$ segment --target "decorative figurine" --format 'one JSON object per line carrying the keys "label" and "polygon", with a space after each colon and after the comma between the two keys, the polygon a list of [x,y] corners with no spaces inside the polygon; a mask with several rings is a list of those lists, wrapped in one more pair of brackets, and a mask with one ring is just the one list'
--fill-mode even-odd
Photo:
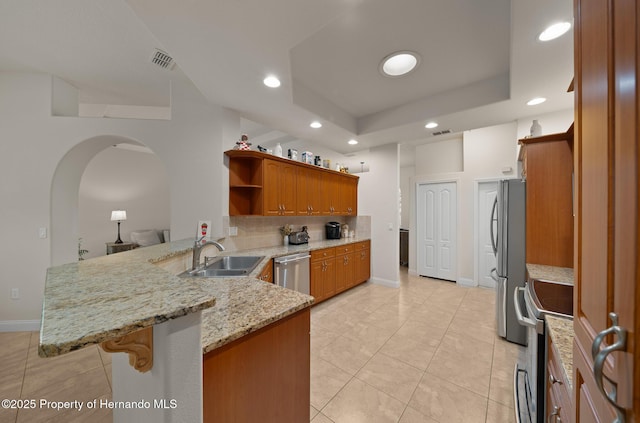
{"label": "decorative figurine", "polygon": [[236,142],[236,147],[234,147],[235,150],[239,150],[246,151],[251,150],[251,143],[248,142],[248,137],[246,134],[242,134],[241,137],[240,141]]}

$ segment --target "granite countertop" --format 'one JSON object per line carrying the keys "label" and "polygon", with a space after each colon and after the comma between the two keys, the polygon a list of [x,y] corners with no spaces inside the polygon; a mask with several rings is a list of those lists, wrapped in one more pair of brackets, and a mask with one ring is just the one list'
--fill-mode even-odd
{"label": "granite countertop", "polygon": [[311,305],[313,301],[313,297],[255,279],[269,260],[286,255],[345,245],[367,240],[360,238],[345,238],[336,240],[322,240],[306,244],[268,247],[256,249],[222,253],[217,255],[249,255],[265,257],[248,277],[202,278],[202,288],[216,297],[216,306],[203,311],[202,340],[203,355],[230,342],[231,342]]}
{"label": "granite countertop", "polygon": [[574,274],[572,268],[559,267],[553,266],[534,264],[527,263],[526,268],[530,278],[534,279],[551,281],[573,285],[574,283]]}
{"label": "granite countertop", "polygon": [[218,255],[258,255],[266,256],[248,277],[218,278],[180,278],[154,264],[191,253],[193,240],[189,239],[137,249],[75,263],[48,268],[45,290],[40,337],[39,354],[44,357],[55,356],[121,336],[131,332],[191,313],[202,310],[202,350],[206,353],[311,305],[314,301],[311,296],[260,281],[257,276],[268,261],[279,256],[354,243],[368,239],[349,238],[345,239],[317,241],[313,243],[228,252]]}
{"label": "granite countertop", "polygon": [[573,324],[573,320],[556,317],[548,315],[545,317],[552,341],[552,345],[555,346],[557,352],[564,370],[565,376],[569,384],[568,389],[573,390],[573,341],[574,335]]}
{"label": "granite countertop", "polygon": [[191,243],[182,241],[143,248],[48,268],[44,296],[40,334],[39,356],[46,357],[60,355],[83,347],[119,337],[146,327],[208,308],[215,304],[215,297],[201,287],[197,281],[183,280],[151,263],[187,253],[191,250]]}

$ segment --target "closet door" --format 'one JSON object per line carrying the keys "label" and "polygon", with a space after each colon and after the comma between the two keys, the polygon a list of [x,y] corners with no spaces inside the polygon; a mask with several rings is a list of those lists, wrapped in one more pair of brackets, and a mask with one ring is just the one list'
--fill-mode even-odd
{"label": "closet door", "polygon": [[417,271],[420,275],[447,280],[456,281],[457,277],[456,265],[457,249],[457,191],[455,182],[445,182],[447,183],[423,184],[418,185],[417,218],[418,252],[418,266]]}

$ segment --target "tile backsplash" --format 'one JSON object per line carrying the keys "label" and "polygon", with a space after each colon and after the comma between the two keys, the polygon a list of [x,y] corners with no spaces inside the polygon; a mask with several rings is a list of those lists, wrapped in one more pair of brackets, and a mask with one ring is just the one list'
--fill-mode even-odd
{"label": "tile backsplash", "polygon": [[280,230],[285,224],[291,225],[294,231],[299,231],[303,226],[307,226],[311,242],[325,239],[325,224],[334,221],[348,225],[350,230],[354,230],[356,238],[369,238],[371,231],[371,216],[356,216],[352,217],[340,216],[302,216],[286,217],[276,216],[272,217],[250,216],[224,216],[223,221],[223,234],[229,234],[228,227],[237,227],[238,236],[226,236],[222,243],[228,251],[232,251],[277,246],[283,244],[283,237]]}

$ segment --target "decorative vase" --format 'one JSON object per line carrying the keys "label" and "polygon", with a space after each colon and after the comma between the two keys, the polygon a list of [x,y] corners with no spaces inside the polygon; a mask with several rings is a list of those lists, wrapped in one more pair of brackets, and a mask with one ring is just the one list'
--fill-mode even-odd
{"label": "decorative vase", "polygon": [[274,152],[275,156],[282,157],[283,151],[281,146],[279,142],[275,148]]}
{"label": "decorative vase", "polygon": [[289,239],[288,235],[284,235],[283,238],[283,245],[287,246],[289,243]]}
{"label": "decorative vase", "polygon": [[538,121],[539,120],[533,120],[532,127],[531,125],[530,131],[530,135],[533,137],[537,137],[542,135],[542,130],[541,126]]}

